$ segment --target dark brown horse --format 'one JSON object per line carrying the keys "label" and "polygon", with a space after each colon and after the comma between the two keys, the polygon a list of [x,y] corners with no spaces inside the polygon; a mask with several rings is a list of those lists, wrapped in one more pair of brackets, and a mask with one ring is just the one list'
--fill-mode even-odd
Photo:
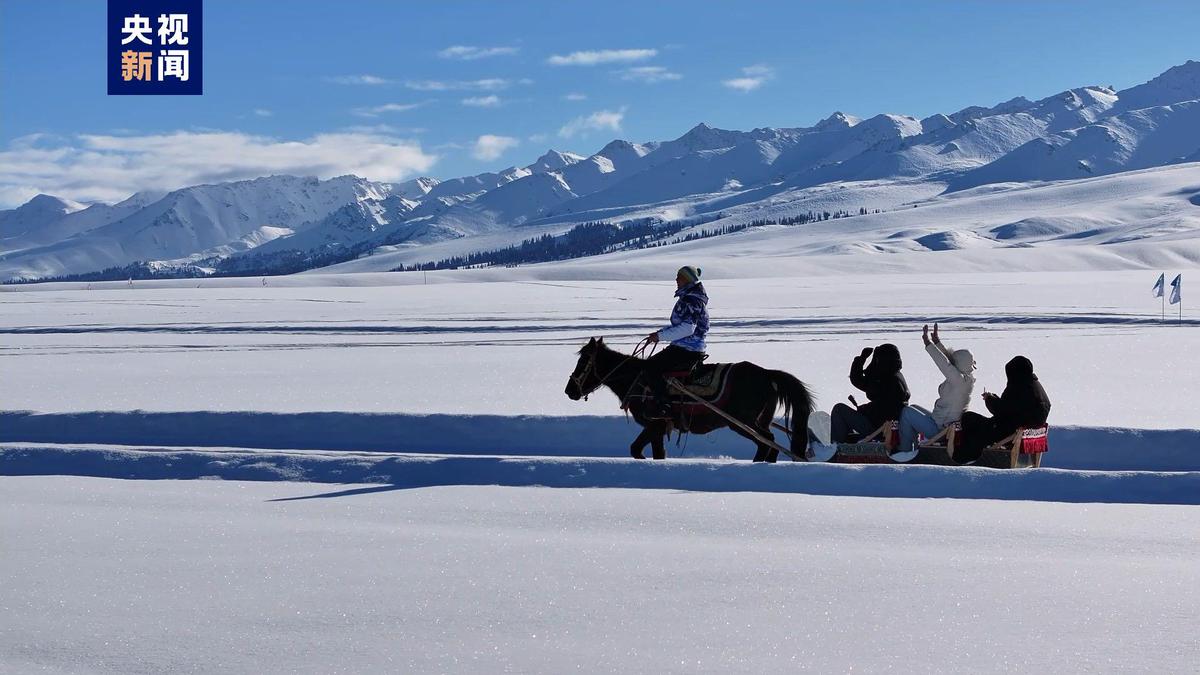
{"label": "dark brown horse", "polygon": [[[643,359],[618,352],[604,344],[603,339],[592,338],[579,352],[578,362],[566,385],[565,393],[572,401],[584,398],[604,385],[611,389],[643,430],[630,446],[633,458],[644,459],[643,450],[649,443],[655,459],[666,459],[664,439],[672,426],[702,435],[725,426],[757,444],[754,461],[776,462],[778,450],[760,442],[742,429],[702,406],[689,405],[686,416],[681,406],[676,405],[671,420],[653,418],[648,414],[653,408],[642,383]],[[728,384],[730,395],[722,410],[763,437],[774,441],[771,424],[779,405],[783,406],[785,418],[790,418],[791,448],[794,456],[803,457],[808,442],[807,423],[813,404],[812,397],[805,384],[787,372],[765,369],[748,362],[739,362],[730,367]]]}

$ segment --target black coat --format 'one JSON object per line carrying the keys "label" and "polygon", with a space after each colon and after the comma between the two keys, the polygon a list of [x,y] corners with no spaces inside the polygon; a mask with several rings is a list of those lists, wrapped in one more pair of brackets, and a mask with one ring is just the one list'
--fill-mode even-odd
{"label": "black coat", "polygon": [[986,404],[996,428],[1005,435],[1010,434],[1018,428],[1024,428],[1040,426],[1046,422],[1051,406],[1050,400],[1033,370],[1032,362],[1024,356],[1016,356],[1006,364],[1007,386],[1000,397],[987,399]]}
{"label": "black coat", "polygon": [[851,384],[865,393],[869,402],[858,407],[858,411],[867,417],[876,428],[886,421],[898,420],[901,411],[910,399],[910,393],[901,371],[902,363],[898,349],[893,344],[884,344],[876,348],[870,365],[863,368],[867,357],[859,356],[852,361],[850,373]]}
{"label": "black coat", "polygon": [[1011,435],[1019,428],[1036,427],[1046,423],[1051,407],[1051,402],[1034,372],[1031,361],[1023,356],[1016,356],[1006,364],[1007,384],[1001,396],[984,400],[993,417],[987,418],[974,413],[963,414],[964,445],[963,459],[976,459],[983,448]]}

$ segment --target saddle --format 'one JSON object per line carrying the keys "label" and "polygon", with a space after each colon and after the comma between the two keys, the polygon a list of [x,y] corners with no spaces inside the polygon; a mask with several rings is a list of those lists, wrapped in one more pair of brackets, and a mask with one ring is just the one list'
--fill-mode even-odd
{"label": "saddle", "polygon": [[[690,391],[706,401],[713,403],[723,400],[727,394],[728,377],[732,363],[716,363],[714,364],[700,364],[690,370],[665,373],[666,377],[676,379]],[[694,405],[694,401],[673,390],[671,394],[672,400]]]}

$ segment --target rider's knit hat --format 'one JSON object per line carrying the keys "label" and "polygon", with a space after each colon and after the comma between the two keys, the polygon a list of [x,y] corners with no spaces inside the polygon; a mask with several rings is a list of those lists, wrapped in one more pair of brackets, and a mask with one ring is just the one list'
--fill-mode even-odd
{"label": "rider's knit hat", "polygon": [[701,274],[701,270],[699,267],[685,266],[678,270],[677,275],[682,276],[687,279],[689,283],[695,283],[699,281]]}

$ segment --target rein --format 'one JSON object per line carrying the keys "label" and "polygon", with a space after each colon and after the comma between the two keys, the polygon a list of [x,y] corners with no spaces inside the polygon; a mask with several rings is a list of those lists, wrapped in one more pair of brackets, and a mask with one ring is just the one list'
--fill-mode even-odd
{"label": "rein", "polygon": [[632,353],[602,377],[596,372],[598,379],[597,384],[585,393],[583,383],[590,371],[594,373],[599,353],[599,346],[593,351],[586,366],[580,370],[578,375],[573,374],[571,378],[582,393],[585,400],[598,389],[606,383],[608,379],[626,365],[629,361],[640,358],[649,358],[657,350],[657,346],[650,350],[649,356],[644,355],[651,344],[648,339],[642,339],[635,348]]}

